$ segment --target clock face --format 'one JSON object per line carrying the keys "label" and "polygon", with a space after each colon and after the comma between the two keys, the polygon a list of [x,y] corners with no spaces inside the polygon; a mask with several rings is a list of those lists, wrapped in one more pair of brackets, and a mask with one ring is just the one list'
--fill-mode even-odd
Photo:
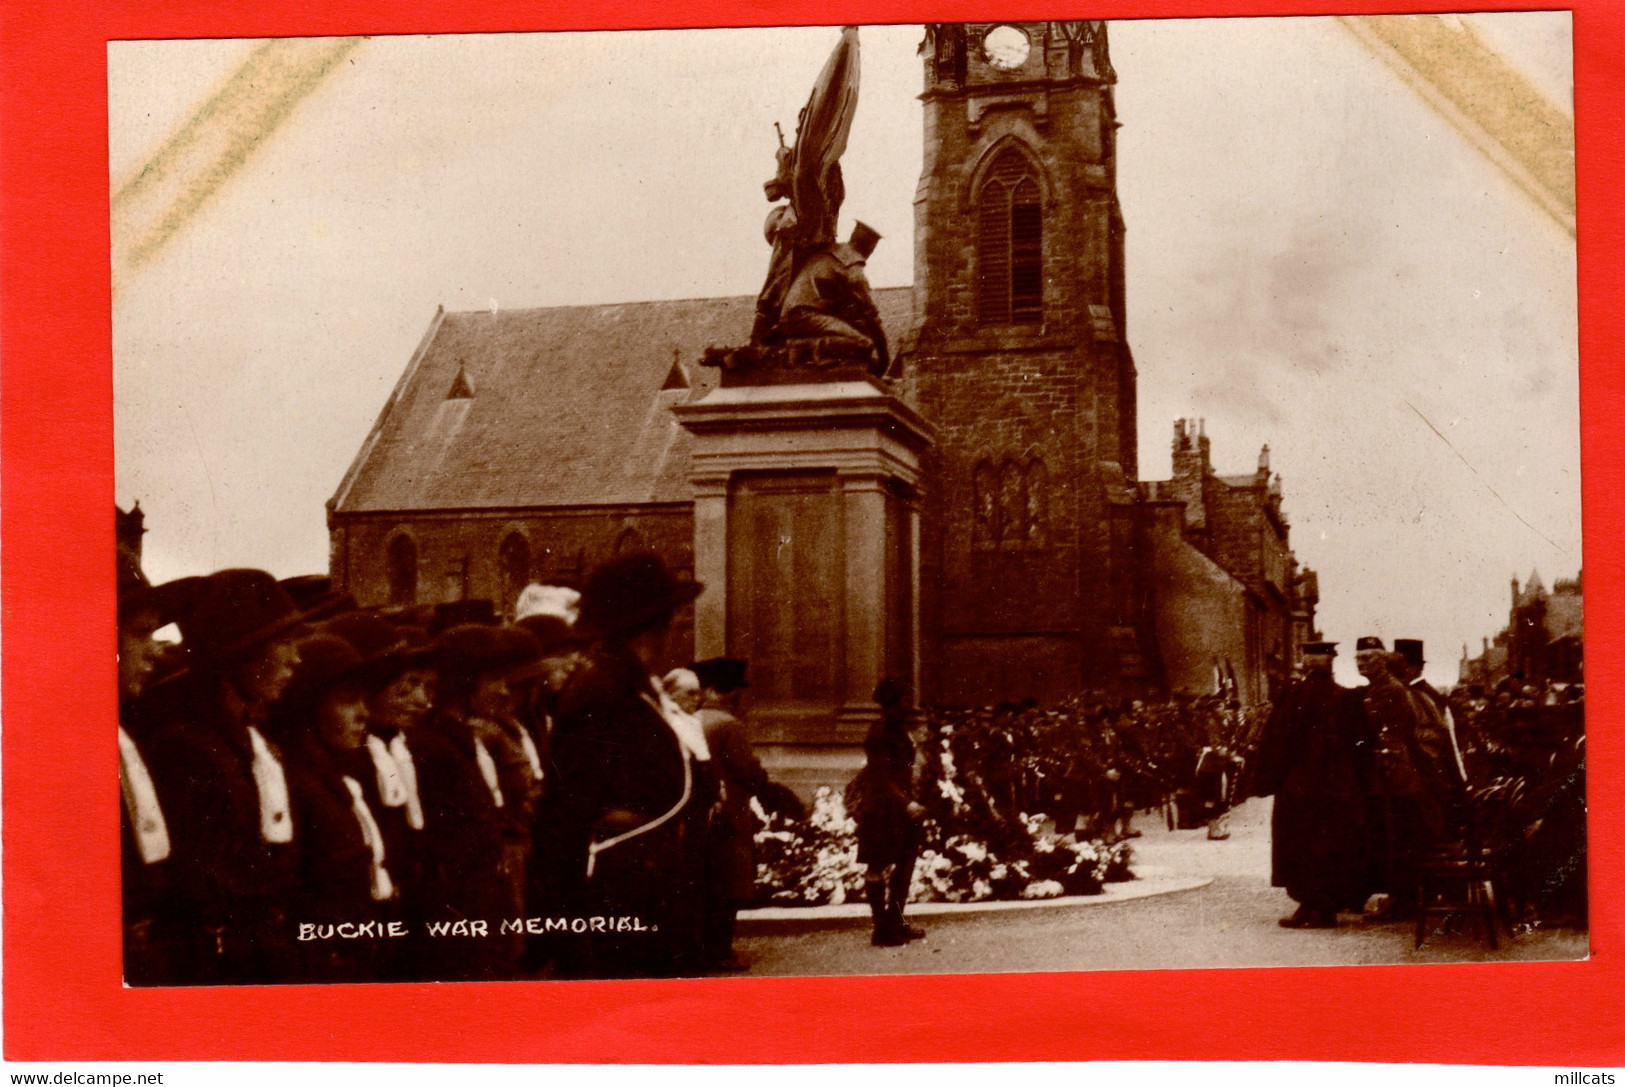
{"label": "clock face", "polygon": [[989,64],[1002,71],[1009,71],[1020,67],[1027,59],[1030,49],[1030,43],[1026,34],[1018,28],[1007,25],[1000,25],[987,32],[983,41],[984,54]]}

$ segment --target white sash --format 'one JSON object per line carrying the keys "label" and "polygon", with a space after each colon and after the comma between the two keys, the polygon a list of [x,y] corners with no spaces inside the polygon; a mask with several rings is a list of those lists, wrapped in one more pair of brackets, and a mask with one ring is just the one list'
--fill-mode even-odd
{"label": "white sash", "polygon": [[393,897],[394,891],[391,879],[385,865],[385,847],[382,834],[364,798],[363,787],[353,778],[345,774],[343,781],[352,798],[352,810],[359,824],[364,839],[371,851],[370,875],[371,879],[371,897],[376,901],[386,901]]}
{"label": "white sash", "polygon": [[422,830],[424,826],[424,814],[416,776],[414,760],[403,733],[398,732],[389,742],[389,752],[393,757],[406,793],[406,808],[408,825],[414,830]]}
{"label": "white sash", "polygon": [[496,808],[504,807],[504,799],[499,782],[497,768],[493,759],[481,738],[477,736],[474,739],[475,756],[482,776],[491,793]]}
{"label": "white sash", "polygon": [[515,723],[523,751],[532,771],[534,778],[539,781],[545,776],[538,750],[528,730],[522,725]]}
{"label": "white sash", "polygon": [[[659,703],[646,691],[639,696],[663,717],[679,739],[679,750],[682,756],[683,782],[681,794],[674,806],[654,819],[601,842],[589,842],[586,875],[590,881],[595,873],[597,856],[627,841],[659,828],[681,812],[691,799],[693,783],[692,751],[682,740],[681,735],[666,712],[667,705],[677,714],[682,713],[668,697],[661,693]],[[700,735],[702,746],[704,741],[702,728]],[[660,690],[657,682],[654,689]]]}
{"label": "white sash", "polygon": [[253,753],[252,772],[258,794],[261,836],[265,842],[274,844],[292,842],[293,830],[286,777],[282,766],[259,731],[251,725],[247,729]]}
{"label": "white sash", "polygon": [[153,782],[133,738],[120,726],[118,730],[120,786],[134,833],[135,842],[143,863],[152,864],[165,860],[170,855],[170,843],[166,824]]}
{"label": "white sash", "polygon": [[381,738],[369,734],[366,738],[366,745],[374,766],[381,802],[387,807],[401,807],[407,804],[407,794],[400,769],[391,751]]}

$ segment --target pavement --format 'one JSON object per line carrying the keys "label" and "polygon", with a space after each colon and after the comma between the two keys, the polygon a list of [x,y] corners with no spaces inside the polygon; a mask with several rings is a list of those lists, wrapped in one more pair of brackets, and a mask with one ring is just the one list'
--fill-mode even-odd
{"label": "pavement", "polygon": [[1047,902],[1044,907],[938,910],[910,907],[910,922],[927,930],[927,938],[899,948],[872,948],[863,910],[846,907],[844,914],[802,920],[758,916],[742,924],[735,950],[751,969],[744,976],[1011,972],[1489,962],[1582,959],[1588,955],[1587,934],[1576,930],[1539,930],[1503,940],[1495,952],[1470,928],[1433,934],[1419,951],[1413,948],[1414,926],[1407,923],[1374,923],[1346,913],[1335,930],[1288,930],[1276,923],[1296,906],[1281,890],[1270,886],[1269,799],[1253,799],[1231,813],[1228,840],[1208,840],[1205,830],[1169,831],[1156,812],[1136,816],[1135,869],[1143,892]]}

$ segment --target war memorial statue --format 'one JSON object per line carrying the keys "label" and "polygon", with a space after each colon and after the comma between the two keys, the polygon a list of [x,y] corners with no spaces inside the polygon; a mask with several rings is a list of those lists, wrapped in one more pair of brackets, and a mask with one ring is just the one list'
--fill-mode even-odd
{"label": "war memorial statue", "polygon": [[756,317],[748,346],[711,348],[704,353],[703,364],[722,368],[724,384],[760,384],[849,379],[860,375],[885,376],[889,363],[888,344],[863,268],[882,236],[869,225],[857,221],[847,242],[836,241],[837,220],[845,192],[840,163],[857,105],[859,78],[858,27],[846,26],[799,116],[794,147],[785,147],[781,130],[775,176],[763,185],[768,200],[774,203],[763,230],[772,251],[767,278],[757,300]]}

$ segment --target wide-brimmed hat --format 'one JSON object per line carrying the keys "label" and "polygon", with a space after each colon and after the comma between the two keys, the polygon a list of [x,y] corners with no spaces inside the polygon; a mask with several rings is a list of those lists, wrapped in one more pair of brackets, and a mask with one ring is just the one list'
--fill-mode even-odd
{"label": "wide-brimmed hat", "polygon": [[186,600],[175,617],[191,667],[216,667],[235,662],[260,646],[288,633],[306,617],[272,575],[257,569],[225,569],[199,579],[195,585],[187,587]]}
{"label": "wide-brimmed hat", "polygon": [[191,604],[198,586],[205,580],[199,577],[185,577],[154,586],[146,576],[135,550],[120,545],[116,550],[116,614],[121,618],[139,611],[157,612],[160,627],[172,622],[181,609]]}
{"label": "wide-brimmed hat", "polygon": [[466,599],[435,604],[428,626],[429,634],[436,636],[453,627],[472,624],[492,626],[498,622],[494,602],[488,599]]}
{"label": "wide-brimmed hat", "polygon": [[589,639],[575,630],[571,624],[554,615],[538,614],[519,619],[514,626],[528,632],[536,638],[540,644],[543,655],[579,649],[586,645]]}
{"label": "wide-brimmed hat", "polygon": [[294,706],[313,707],[323,695],[337,687],[350,685],[369,693],[386,683],[390,674],[381,661],[367,661],[350,642],[335,634],[320,631],[299,641],[299,662],[283,696],[285,703]]}
{"label": "wide-brimmed hat", "polygon": [[154,586],[142,578],[138,581],[125,581],[122,570],[117,590],[117,615],[122,620],[142,611],[155,613],[160,627],[171,623],[194,602],[205,579],[197,576],[185,577]]}
{"label": "wide-brimmed hat", "polygon": [[336,616],[323,624],[322,631],[345,639],[367,662],[376,664],[381,675],[391,678],[411,668],[432,668],[435,663],[435,648],[425,630],[391,622],[376,614],[357,611]]}
{"label": "wide-brimmed hat", "polygon": [[725,694],[751,686],[746,677],[748,662],[742,659],[727,657],[718,657],[692,663],[689,667],[699,679],[703,687]]}
{"label": "wide-brimmed hat", "polygon": [[540,641],[530,632],[511,627],[498,627],[469,623],[448,628],[435,639],[434,647],[441,670],[446,673],[472,677],[484,672],[508,672],[534,661],[541,656]]}
{"label": "wide-brimmed hat", "polygon": [[1338,643],[1326,641],[1304,642],[1301,648],[1304,655],[1318,655],[1335,656]]}
{"label": "wide-brimmed hat", "polygon": [[704,589],[701,583],[677,578],[657,554],[640,550],[613,558],[593,570],[586,582],[581,603],[581,624],[607,636],[629,635],[647,627],[695,599]]}
{"label": "wide-brimmed hat", "polygon": [[351,594],[335,591],[332,587],[332,579],[327,575],[302,575],[283,579],[279,583],[304,615],[307,622],[313,622],[332,616],[356,610],[359,604]]}

